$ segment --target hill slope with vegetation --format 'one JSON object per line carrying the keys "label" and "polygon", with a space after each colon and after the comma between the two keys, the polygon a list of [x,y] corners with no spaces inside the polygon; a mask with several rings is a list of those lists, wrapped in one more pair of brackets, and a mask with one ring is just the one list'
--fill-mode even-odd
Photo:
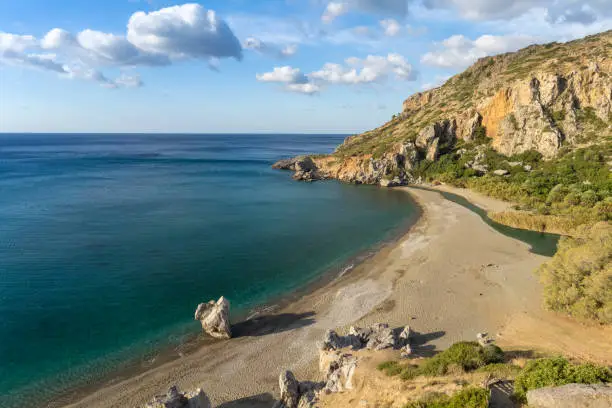
{"label": "hill slope with vegetation", "polygon": [[[529,46],[519,51],[481,59],[464,72],[451,78],[443,86],[410,96],[404,103],[402,112],[377,129],[347,138],[333,154],[297,158],[277,163],[274,167],[295,170],[294,179],[307,181],[330,178],[357,184],[376,184],[387,187],[423,182],[442,183],[473,189],[490,196],[515,203],[515,210],[489,215],[496,221],[516,227],[557,233],[573,237],[564,238],[559,253],[540,273],[547,292],[547,307],[576,316],[609,323],[612,306],[612,248],[609,244],[612,213],[612,30],[571,42]],[[588,229],[598,223],[597,236],[588,234]]]}

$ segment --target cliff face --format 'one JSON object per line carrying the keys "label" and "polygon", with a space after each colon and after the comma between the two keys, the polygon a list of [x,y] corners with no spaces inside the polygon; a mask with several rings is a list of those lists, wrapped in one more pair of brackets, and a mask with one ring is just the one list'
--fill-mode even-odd
{"label": "cliff face", "polygon": [[402,184],[413,181],[415,168],[423,161],[432,162],[462,143],[469,149],[485,142],[498,152],[508,157],[529,151],[538,151],[546,159],[554,158],[562,147],[584,146],[597,143],[612,136],[612,30],[600,34],[564,44],[555,43],[539,46],[531,46],[517,52],[482,59],[464,72],[452,78],[439,88],[413,95],[403,102],[403,112],[381,127],[363,134],[349,137],[332,156],[313,158],[319,177],[339,179],[348,182],[389,185]]}

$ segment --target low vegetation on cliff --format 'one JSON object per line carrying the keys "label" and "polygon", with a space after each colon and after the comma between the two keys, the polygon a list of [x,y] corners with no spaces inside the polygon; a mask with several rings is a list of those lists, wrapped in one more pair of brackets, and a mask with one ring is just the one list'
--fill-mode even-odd
{"label": "low vegetation on cliff", "polygon": [[406,404],[405,408],[449,408],[456,407],[485,408],[489,405],[490,393],[486,385],[501,381],[510,381],[514,383],[513,399],[519,402],[526,402],[526,395],[528,391],[541,388],[569,384],[596,384],[612,382],[612,369],[591,363],[575,364],[562,357],[539,358],[531,360],[518,359],[521,365],[516,365],[512,356],[506,356],[500,348],[491,344],[483,346],[473,342],[459,342],[433,357],[416,361],[394,360],[379,364],[377,369],[392,377],[397,377],[408,382],[422,376],[428,378],[431,383],[442,384],[446,382],[463,384],[463,388],[450,395],[443,393],[432,393],[424,395],[420,400]]}

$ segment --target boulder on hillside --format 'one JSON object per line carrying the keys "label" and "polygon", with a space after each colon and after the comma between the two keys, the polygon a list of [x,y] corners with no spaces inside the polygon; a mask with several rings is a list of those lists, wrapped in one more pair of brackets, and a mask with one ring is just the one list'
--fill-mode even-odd
{"label": "boulder on hillside", "polygon": [[195,320],[200,320],[203,330],[212,337],[223,339],[227,339],[231,338],[231,327],[229,319],[230,305],[229,301],[222,296],[216,303],[213,299],[207,303],[202,303],[198,305],[195,314]]}
{"label": "boulder on hillside", "polygon": [[557,387],[548,387],[527,391],[527,399],[529,407],[534,408],[608,408],[612,407],[612,386],[607,384],[592,385],[588,384],[570,384]]}

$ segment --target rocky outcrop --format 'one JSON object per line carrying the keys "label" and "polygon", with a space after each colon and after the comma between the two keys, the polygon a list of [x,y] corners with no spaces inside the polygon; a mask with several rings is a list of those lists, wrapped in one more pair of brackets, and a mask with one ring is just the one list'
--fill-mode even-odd
{"label": "rocky outcrop", "polygon": [[349,332],[346,336],[338,335],[334,330],[328,330],[320,347],[321,351],[331,351],[349,347],[354,350],[358,350],[364,348],[376,350],[381,350],[389,348],[400,348],[408,344],[413,333],[408,325],[398,334],[396,330],[391,329],[388,324],[378,323],[366,328],[350,327]]}
{"label": "rocky outcrop", "polygon": [[166,395],[158,396],[153,401],[147,404],[145,408],[212,408],[210,400],[203,390],[199,389],[197,391],[189,393],[181,393],[177,386],[172,386]]}
{"label": "rocky outcrop", "polygon": [[216,303],[213,299],[207,303],[202,303],[198,305],[195,314],[195,320],[200,320],[204,332],[215,338],[226,339],[231,338],[231,327],[229,319],[230,305],[229,301],[222,296]]}
{"label": "rocky outcrop", "polygon": [[[468,176],[481,176],[501,168],[487,168],[486,151],[491,148],[504,155],[511,156],[533,150],[539,152],[546,159],[554,157],[564,147],[583,146],[596,143],[612,135],[612,30],[585,39],[562,44],[535,45],[519,51],[481,59],[464,72],[451,78],[442,86],[410,96],[403,104],[403,112],[378,128],[359,135],[347,137],[331,156],[293,159],[278,162],[275,167],[296,171],[295,179],[310,181],[323,178],[333,178],[344,182],[394,187],[416,182],[420,173],[431,167],[423,161],[437,161],[441,155],[458,153],[457,149],[465,149],[471,156],[464,166],[475,171]],[[528,164],[524,164],[523,171],[531,171]],[[303,165],[295,166],[300,159]]]}
{"label": "rocky outcrop", "polygon": [[421,130],[416,140],[416,146],[423,152],[426,159],[430,161],[435,161],[438,157],[441,147],[453,143],[456,138],[457,125],[455,120],[446,120],[444,121],[435,123]]}
{"label": "rocky outcrop", "polygon": [[607,408],[612,407],[612,386],[604,384],[598,385],[574,384],[562,385],[564,386],[543,388],[532,390],[527,392],[527,399],[529,407],[534,408]]}

